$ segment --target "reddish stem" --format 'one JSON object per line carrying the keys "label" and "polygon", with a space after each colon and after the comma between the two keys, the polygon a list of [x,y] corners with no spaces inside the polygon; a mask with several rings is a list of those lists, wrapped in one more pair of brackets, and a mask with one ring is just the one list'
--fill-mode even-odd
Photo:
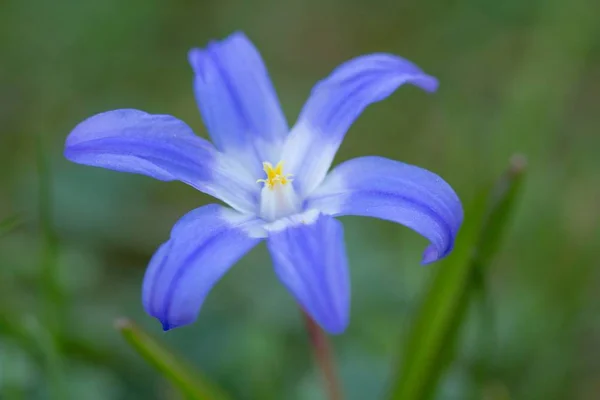
{"label": "reddish stem", "polygon": [[343,400],[341,388],[335,370],[335,364],[332,351],[326,334],[306,312],[302,311],[305,322],[306,329],[312,345],[314,356],[321,372],[322,377],[326,392],[329,400]]}

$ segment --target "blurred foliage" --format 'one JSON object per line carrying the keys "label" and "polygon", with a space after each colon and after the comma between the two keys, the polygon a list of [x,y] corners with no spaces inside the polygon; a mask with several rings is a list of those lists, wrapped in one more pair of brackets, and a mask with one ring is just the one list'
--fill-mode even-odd
{"label": "blurred foliage", "polygon": [[12,215],[14,216],[9,216],[4,219],[0,221],[0,237],[1,237],[11,232],[20,226],[22,222],[19,216],[17,215]]}
{"label": "blurred foliage", "polygon": [[[162,334],[159,324],[143,313],[140,297],[142,275],[152,253],[168,236],[172,224],[187,211],[213,200],[187,186],[69,164],[62,156],[63,140],[76,123],[97,112],[125,107],[176,115],[206,137],[193,97],[186,50],[239,29],[247,33],[262,52],[290,121],[294,120],[312,85],[345,59],[379,50],[401,54],[441,80],[440,92],[430,96],[407,86],[386,101],[369,108],[350,130],[335,162],[372,153],[426,167],[444,177],[468,205],[516,151],[529,156],[529,176],[503,245],[484,275],[487,322],[482,332],[479,308],[469,307],[453,359],[437,391],[438,399],[600,399],[600,366],[595,355],[600,346],[599,291],[600,206],[600,112],[600,3],[596,0],[497,1],[485,0],[432,1],[351,0],[163,1],[2,0],[0,10],[0,222],[19,214],[23,223],[0,237],[0,399],[44,399],[63,389],[68,399],[178,399],[178,395],[113,330],[113,319],[126,314],[182,354],[235,399],[322,399],[321,383],[315,372],[301,318],[292,300],[274,276],[264,246],[252,251],[214,288],[196,324]],[[345,395],[351,400],[382,398],[396,361],[427,286],[442,265],[418,266],[425,240],[407,229],[382,221],[349,217],[344,221],[353,285],[351,325],[346,333],[333,339]],[[36,141],[43,138],[43,167],[37,171]]]}

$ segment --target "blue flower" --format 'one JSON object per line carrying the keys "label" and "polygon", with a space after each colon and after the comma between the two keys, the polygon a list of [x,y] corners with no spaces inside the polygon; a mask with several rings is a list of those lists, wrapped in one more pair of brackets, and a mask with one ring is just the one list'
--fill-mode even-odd
{"label": "blue flower", "polygon": [[76,126],[66,140],[65,155],[72,162],[126,172],[142,174],[164,181],[179,180],[228,204],[231,208],[215,204],[200,207],[183,216],[173,228],[169,240],[160,247],[150,261],[143,283],[143,304],[147,312],[161,321],[165,330],[188,324],[196,319],[202,303],[212,287],[233,264],[264,239],[272,256],[276,274],[305,311],[328,332],[334,334],[343,332],[349,323],[349,279],[342,224],[333,217],[348,215],[376,217],[405,225],[430,240],[421,262],[429,263],[446,256],[451,250],[463,218],[461,202],[451,187],[436,174],[412,165],[374,156],[356,158],[345,162],[328,172],[335,154],[351,124],[369,104],[385,99],[402,84],[410,83],[430,92],[437,90],[438,82],[409,61],[390,54],[364,55],[344,63],[314,87],[295,125],[289,129],[267,71],[257,50],[243,33],[236,33],[222,41],[210,43],[205,49],[194,49],[189,52],[189,61],[194,71],[194,89],[200,111],[214,145],[195,135],[187,124],[169,115],[156,115],[133,109],[121,109],[95,115]]}

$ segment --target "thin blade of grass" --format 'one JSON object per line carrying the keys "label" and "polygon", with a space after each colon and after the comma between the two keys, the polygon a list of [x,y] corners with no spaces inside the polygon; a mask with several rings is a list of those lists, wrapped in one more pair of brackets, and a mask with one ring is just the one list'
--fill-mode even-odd
{"label": "thin blade of grass", "polygon": [[517,155],[512,158],[508,169],[498,182],[491,194],[490,205],[481,230],[475,249],[472,261],[472,267],[481,270],[489,265],[496,253],[501,243],[502,237],[510,220],[510,215],[513,209],[515,201],[522,186],[526,164],[526,160],[523,156]]}
{"label": "thin blade of grass", "polygon": [[514,157],[507,171],[490,190],[486,190],[478,195],[467,210],[465,223],[458,238],[453,254],[441,265],[431,284],[403,348],[405,352],[389,397],[394,400],[420,400],[430,398],[434,395],[438,381],[452,355],[461,323],[465,315],[472,290],[477,281],[477,274],[481,274],[491,261],[499,245],[522,184],[525,165],[523,157]]}
{"label": "thin blade of grass", "polygon": [[54,230],[53,213],[52,178],[51,167],[43,141],[42,137],[38,135],[37,148],[38,196],[38,207],[42,245],[40,284],[44,295],[43,306],[43,311],[45,315],[44,322],[54,334],[58,334],[60,329],[65,325],[62,320],[65,313],[63,311],[64,301],[58,277],[59,273],[58,268],[59,247],[58,238]]}
{"label": "thin blade of grass", "polygon": [[177,388],[189,399],[198,400],[223,400],[227,399],[224,393],[213,384],[207,381],[207,379],[173,354],[160,343],[142,330],[134,323],[127,319],[120,319],[116,321],[115,326],[133,349],[160,372]]}

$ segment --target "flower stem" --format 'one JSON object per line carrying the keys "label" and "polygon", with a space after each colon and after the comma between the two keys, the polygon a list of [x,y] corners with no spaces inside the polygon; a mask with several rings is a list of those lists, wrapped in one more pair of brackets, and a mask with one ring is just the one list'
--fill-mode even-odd
{"label": "flower stem", "polygon": [[305,322],[306,329],[313,349],[314,356],[321,372],[322,377],[328,400],[343,400],[341,388],[338,381],[332,352],[326,334],[306,312],[302,311]]}

